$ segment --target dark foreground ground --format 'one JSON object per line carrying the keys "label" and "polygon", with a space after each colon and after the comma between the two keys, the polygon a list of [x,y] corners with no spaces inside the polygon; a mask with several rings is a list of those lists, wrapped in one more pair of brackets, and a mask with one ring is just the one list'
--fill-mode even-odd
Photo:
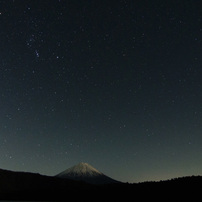
{"label": "dark foreground ground", "polygon": [[54,177],[44,176],[38,174],[18,172],[14,172],[2,170],[0,170],[0,200],[8,200],[41,201],[149,201],[154,199],[160,201],[169,200],[176,201],[180,201],[190,199],[193,201],[201,200],[202,188],[202,177],[200,176],[185,177],[166,181],[156,182],[149,182],[133,184],[123,183],[107,185],[92,185],[81,182],[74,181],[62,179]]}

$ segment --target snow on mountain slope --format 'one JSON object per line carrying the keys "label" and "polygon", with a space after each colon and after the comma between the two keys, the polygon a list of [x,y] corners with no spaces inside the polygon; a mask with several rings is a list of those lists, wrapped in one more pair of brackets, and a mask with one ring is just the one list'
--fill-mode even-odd
{"label": "snow on mountain slope", "polygon": [[97,184],[103,184],[116,183],[119,181],[114,180],[111,178],[105,175],[90,165],[82,162],[62,172],[55,176],[57,177],[71,179],[75,180],[84,181],[88,183]]}
{"label": "snow on mountain slope", "polygon": [[57,176],[61,177],[70,176],[87,176],[91,177],[93,176],[104,175],[96,169],[90,165],[86,163],[84,163],[82,162],[58,174]]}

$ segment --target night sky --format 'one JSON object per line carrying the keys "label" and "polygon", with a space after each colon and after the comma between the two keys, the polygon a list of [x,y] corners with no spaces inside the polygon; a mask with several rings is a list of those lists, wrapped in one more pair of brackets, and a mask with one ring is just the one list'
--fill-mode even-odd
{"label": "night sky", "polygon": [[80,162],[87,162],[102,172],[118,180],[133,182],[149,180],[158,180],[190,175],[202,175],[202,37],[202,6],[200,0],[170,0],[166,1],[158,0],[0,0],[0,168],[18,171],[24,171],[35,172],[47,175],[54,175]]}

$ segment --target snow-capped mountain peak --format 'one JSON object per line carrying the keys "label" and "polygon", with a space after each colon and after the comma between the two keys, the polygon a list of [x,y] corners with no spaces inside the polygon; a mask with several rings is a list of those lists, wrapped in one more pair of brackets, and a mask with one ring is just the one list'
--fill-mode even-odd
{"label": "snow-capped mountain peak", "polygon": [[59,174],[57,175],[60,176],[66,176],[64,175],[71,176],[90,176],[88,177],[92,176],[103,175],[103,174],[93,167],[87,163],[84,163],[82,162],[66,170]]}
{"label": "snow-capped mountain peak", "polygon": [[114,180],[111,178],[105,175],[96,169],[92,166],[87,163],[84,163],[82,162],[62,172],[55,176],[57,177],[71,179],[76,180],[83,181],[94,184],[105,184],[112,183],[116,183],[119,181]]}

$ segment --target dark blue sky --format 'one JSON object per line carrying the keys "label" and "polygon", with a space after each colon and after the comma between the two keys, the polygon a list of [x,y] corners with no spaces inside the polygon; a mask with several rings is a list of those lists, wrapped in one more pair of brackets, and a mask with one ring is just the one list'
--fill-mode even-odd
{"label": "dark blue sky", "polygon": [[0,107],[0,167],[6,169],[27,171],[50,175],[54,175],[69,167],[82,161],[91,164],[99,170],[119,180],[133,182],[165,179],[180,176],[202,174],[202,164],[201,160],[202,150],[202,79],[202,63],[201,59],[202,51],[201,37],[202,33],[201,1],[182,0],[169,1],[123,0],[104,0],[100,1],[84,0],[0,0],[0,6]]}

